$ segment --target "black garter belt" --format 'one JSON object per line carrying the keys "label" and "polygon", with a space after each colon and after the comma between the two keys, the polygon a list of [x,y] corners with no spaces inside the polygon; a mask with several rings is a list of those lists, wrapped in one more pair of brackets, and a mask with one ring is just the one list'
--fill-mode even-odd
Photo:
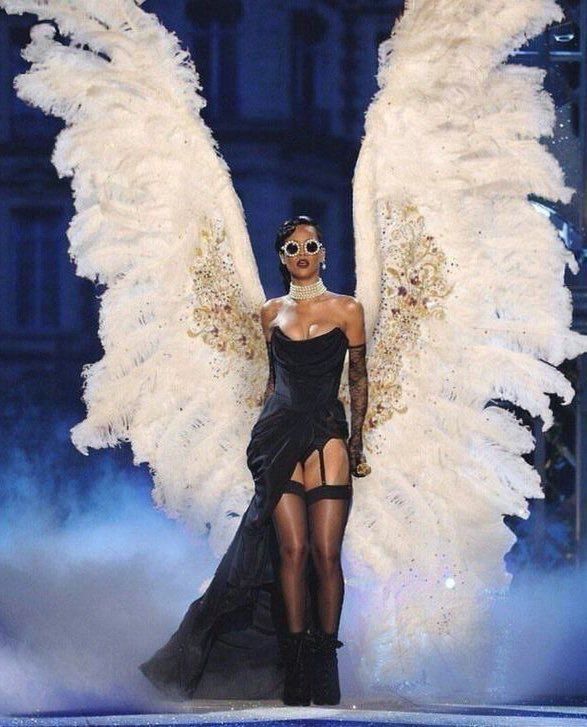
{"label": "black garter belt", "polygon": [[352,490],[351,483],[345,484],[326,484],[325,469],[323,453],[323,449],[324,445],[318,449],[319,455],[321,478],[321,484],[315,487],[307,489],[299,482],[291,479],[286,482],[283,487],[282,492],[286,492],[296,494],[305,499],[308,505],[320,499],[326,498],[333,499],[350,499],[352,496]]}

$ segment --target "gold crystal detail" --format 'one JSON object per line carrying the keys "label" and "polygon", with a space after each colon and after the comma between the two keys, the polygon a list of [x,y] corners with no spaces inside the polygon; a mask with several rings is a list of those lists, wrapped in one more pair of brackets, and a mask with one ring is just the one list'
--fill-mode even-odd
{"label": "gold crystal detail", "polygon": [[224,227],[220,222],[207,219],[200,229],[199,238],[193,253],[193,262],[189,268],[192,279],[192,293],[195,304],[192,311],[193,322],[187,332],[190,337],[198,337],[220,354],[214,358],[214,373],[216,377],[225,377],[236,370],[242,389],[234,393],[238,402],[254,408],[262,405],[263,393],[258,382],[250,373],[257,366],[260,371],[266,364],[266,347],[262,331],[259,312],[245,304],[241,284],[237,274]]}
{"label": "gold crystal detail", "polygon": [[407,411],[401,379],[403,362],[409,357],[416,355],[421,333],[421,323],[429,317],[445,318],[441,302],[452,290],[447,281],[449,264],[444,253],[426,229],[423,217],[415,206],[394,207],[388,199],[379,203],[377,212],[382,264],[379,316],[373,334],[367,361],[369,381],[369,403],[364,428],[372,431],[393,416]]}

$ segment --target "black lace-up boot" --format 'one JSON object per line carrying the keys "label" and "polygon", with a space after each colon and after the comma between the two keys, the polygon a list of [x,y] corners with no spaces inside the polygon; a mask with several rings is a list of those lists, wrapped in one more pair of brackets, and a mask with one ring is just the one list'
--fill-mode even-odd
{"label": "black lace-up boot", "polygon": [[332,705],[339,704],[341,699],[338,669],[338,662],[336,649],[343,646],[343,642],[339,641],[336,635],[327,633],[318,627],[313,629],[310,636],[310,668],[311,698],[314,705]]}
{"label": "black lace-up boot", "polygon": [[283,695],[284,704],[292,706],[308,706],[311,702],[311,693],[309,669],[308,631],[290,633],[286,634],[283,644],[285,665],[285,677]]}

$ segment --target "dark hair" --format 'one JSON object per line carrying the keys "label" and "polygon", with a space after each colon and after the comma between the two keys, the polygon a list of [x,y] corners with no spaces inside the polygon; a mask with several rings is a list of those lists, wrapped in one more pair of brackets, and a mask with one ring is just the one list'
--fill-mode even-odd
{"label": "dark hair", "polygon": [[[316,230],[318,240],[322,242],[322,232],[317,222],[310,216],[302,214],[287,220],[282,223],[278,230],[275,241],[275,249],[278,254],[284,242],[292,233],[298,225],[306,225],[313,226]],[[279,267],[286,292],[289,291],[291,276],[286,266],[279,259]]]}

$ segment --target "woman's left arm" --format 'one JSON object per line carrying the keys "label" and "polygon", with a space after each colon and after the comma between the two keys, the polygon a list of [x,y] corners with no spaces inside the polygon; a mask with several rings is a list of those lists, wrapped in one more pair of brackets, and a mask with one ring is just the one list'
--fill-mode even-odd
{"label": "woman's left arm", "polygon": [[357,465],[366,462],[363,450],[362,430],[368,406],[368,377],[366,359],[366,350],[364,312],[362,304],[353,298],[347,309],[347,331],[349,358],[349,386],[351,421],[350,423],[349,454],[351,473],[357,477],[364,476],[364,473],[357,472]]}

